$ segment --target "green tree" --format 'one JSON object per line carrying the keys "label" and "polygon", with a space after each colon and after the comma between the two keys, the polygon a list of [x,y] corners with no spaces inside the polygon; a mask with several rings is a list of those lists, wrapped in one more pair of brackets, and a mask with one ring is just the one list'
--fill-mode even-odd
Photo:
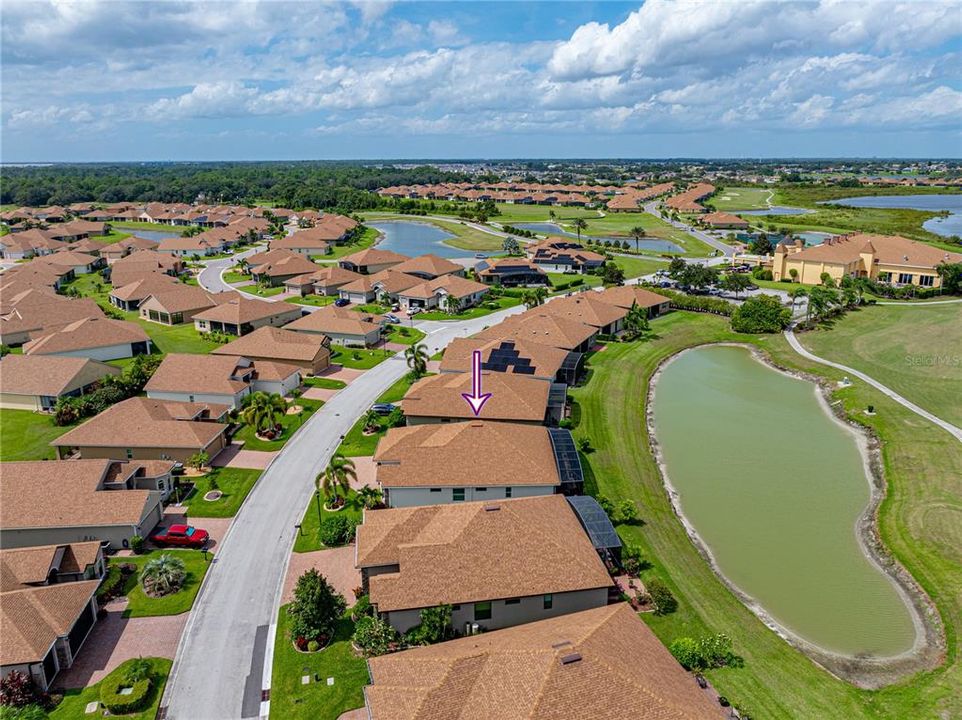
{"label": "green tree", "polygon": [[365,508],[370,509],[378,507],[383,501],[383,494],[380,489],[365,485],[357,491],[356,495],[359,503]]}
{"label": "green tree", "polygon": [[741,305],[736,308],[731,317],[731,326],[734,331],[741,333],[772,333],[781,332],[791,322],[791,311],[783,306],[778,298],[767,294],[761,294],[747,298]]}
{"label": "green tree", "polygon": [[625,338],[628,340],[634,340],[639,338],[649,330],[648,311],[640,306],[635,302],[627,313],[624,320]]}
{"label": "green tree", "polygon": [[421,378],[427,373],[427,366],[430,356],[425,345],[421,344],[415,344],[405,349],[404,355],[407,365],[411,370],[415,378]]}
{"label": "green tree", "polygon": [[324,470],[315,477],[315,489],[318,494],[323,495],[329,507],[338,507],[342,505],[350,490],[351,482],[357,482],[357,475],[354,461],[340,453],[335,453]]}
{"label": "green tree", "polygon": [[517,255],[521,252],[518,240],[514,236],[509,236],[503,239],[502,250],[509,255]]}
{"label": "green tree", "polygon": [[604,264],[602,270],[602,277],[604,285],[622,285],[624,281],[624,272],[619,266],[614,263],[609,261]]}
{"label": "green tree", "polygon": [[941,292],[952,294],[962,294],[962,263],[954,263],[942,262],[936,266],[936,271],[941,281]]}
{"label": "green tree", "polygon": [[397,642],[398,638],[397,631],[387,622],[376,616],[363,616],[357,621],[352,639],[354,644],[369,656],[378,656],[387,653],[393,643]]}
{"label": "green tree", "polygon": [[752,283],[748,276],[738,273],[727,273],[720,278],[719,282],[719,286],[723,289],[734,293],[737,299],[740,293],[751,287]]}
{"label": "green tree", "polygon": [[576,231],[577,235],[577,238],[580,244],[581,238],[581,234],[583,230],[587,229],[587,222],[582,218],[576,218],[572,223],[572,225]]}
{"label": "green tree", "polygon": [[308,640],[314,640],[331,635],[337,622],[346,609],[346,602],[331,586],[326,579],[314,568],[310,568],[298,578],[294,591],[294,598],[288,609],[290,631],[292,641],[301,638]]}
{"label": "green tree", "polygon": [[210,460],[209,453],[202,451],[192,454],[186,461],[187,466],[198,470],[209,465]]}
{"label": "green tree", "polygon": [[452,294],[449,294],[444,297],[444,305],[447,312],[451,314],[459,314],[461,304],[460,299]]}
{"label": "green tree", "polygon": [[636,247],[636,251],[640,251],[640,242],[646,235],[645,229],[640,226],[635,226],[630,229],[629,234],[633,239]]}
{"label": "green tree", "polygon": [[241,418],[258,433],[273,432],[285,415],[287,407],[286,403],[282,396],[276,393],[270,394],[259,390],[245,397],[240,414]]}
{"label": "green tree", "polygon": [[186,578],[186,572],[184,560],[166,553],[146,561],[140,576],[141,583],[146,593],[152,596],[162,596],[177,592],[182,586]]}
{"label": "green tree", "polygon": [[406,639],[411,645],[430,645],[450,639],[454,637],[454,629],[452,625],[452,608],[449,604],[440,606],[422,609],[419,614],[421,623],[407,632]]}

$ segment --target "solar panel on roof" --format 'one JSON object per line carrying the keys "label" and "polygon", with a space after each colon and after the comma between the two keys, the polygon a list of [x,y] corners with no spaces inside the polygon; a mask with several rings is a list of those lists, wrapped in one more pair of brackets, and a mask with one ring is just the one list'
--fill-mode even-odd
{"label": "solar panel on roof", "polygon": [[620,548],[622,543],[609,517],[594,498],[589,496],[572,496],[567,499],[589,537],[595,549],[605,549]]}

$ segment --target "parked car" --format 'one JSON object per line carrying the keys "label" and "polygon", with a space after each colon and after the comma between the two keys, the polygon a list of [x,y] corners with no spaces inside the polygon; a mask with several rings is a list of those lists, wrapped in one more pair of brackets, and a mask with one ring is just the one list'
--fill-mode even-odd
{"label": "parked car", "polygon": [[422,312],[422,308],[418,307],[413,307],[408,310],[408,315],[411,316],[415,315],[421,312]]}
{"label": "parked car", "polygon": [[372,406],[372,410],[377,414],[386,416],[391,414],[398,407],[391,403],[377,403]]}
{"label": "parked car", "polygon": [[477,252],[474,257],[477,259],[485,259],[486,257],[485,253]]}
{"label": "parked car", "polygon": [[391,314],[386,314],[384,317],[384,321],[390,324],[398,324],[402,321],[395,315]]}
{"label": "parked car", "polygon": [[150,536],[150,541],[159,546],[201,548],[205,546],[209,539],[209,533],[205,530],[182,524],[175,524],[166,529],[161,528],[158,532]]}
{"label": "parked car", "polygon": [[350,304],[349,300],[345,298],[338,298],[334,303],[335,307],[344,307]]}

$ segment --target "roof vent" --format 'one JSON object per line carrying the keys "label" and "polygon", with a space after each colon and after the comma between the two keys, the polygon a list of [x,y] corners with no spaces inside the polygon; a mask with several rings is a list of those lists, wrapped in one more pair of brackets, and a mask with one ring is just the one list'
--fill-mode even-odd
{"label": "roof vent", "polygon": [[571,653],[561,657],[561,664],[564,666],[573,664],[578,662],[582,660],[582,655],[579,653]]}
{"label": "roof vent", "polygon": [[486,504],[483,508],[485,512],[498,512],[501,508],[499,504]]}
{"label": "roof vent", "polygon": [[572,643],[568,640],[564,640],[551,645],[552,649],[559,649],[566,646],[570,646]]}

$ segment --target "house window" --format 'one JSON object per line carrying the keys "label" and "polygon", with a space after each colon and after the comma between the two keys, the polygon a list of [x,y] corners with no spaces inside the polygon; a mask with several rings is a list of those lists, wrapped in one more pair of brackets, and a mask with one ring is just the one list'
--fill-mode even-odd
{"label": "house window", "polygon": [[923,287],[934,287],[934,276],[926,275],[919,275],[919,285]]}
{"label": "house window", "polygon": [[879,273],[879,281],[884,282],[890,282],[891,280],[891,273],[889,272],[883,272]]}
{"label": "house window", "polygon": [[510,487],[505,487],[505,498],[511,498],[512,496],[512,487],[508,486]]}
{"label": "house window", "polygon": [[127,448],[126,451],[126,458],[128,459],[132,459],[133,457],[133,452],[131,448]]}
{"label": "house window", "polygon": [[465,488],[454,488],[452,492],[452,502],[463,502],[465,499]]}
{"label": "house window", "polygon": [[898,277],[898,284],[912,284],[913,275],[908,273],[900,273]]}
{"label": "house window", "polygon": [[487,492],[487,488],[485,487],[478,487],[474,489],[477,492]]}
{"label": "house window", "polygon": [[485,602],[479,602],[474,604],[474,621],[490,620],[492,616],[492,604],[489,600]]}
{"label": "house window", "polygon": [[441,488],[431,488],[430,491],[432,493],[439,493],[441,492]]}
{"label": "house window", "polygon": [[194,403],[195,401],[195,396],[193,395],[189,395],[189,401],[190,403]]}
{"label": "house window", "polygon": [[509,598],[504,601],[505,605],[516,605],[520,604],[521,600],[521,598]]}
{"label": "house window", "polygon": [[552,609],[553,605],[553,594],[545,594],[543,597],[543,607],[546,611]]}
{"label": "house window", "polygon": [[462,605],[458,604],[453,604],[451,607],[452,612],[460,611]]}

